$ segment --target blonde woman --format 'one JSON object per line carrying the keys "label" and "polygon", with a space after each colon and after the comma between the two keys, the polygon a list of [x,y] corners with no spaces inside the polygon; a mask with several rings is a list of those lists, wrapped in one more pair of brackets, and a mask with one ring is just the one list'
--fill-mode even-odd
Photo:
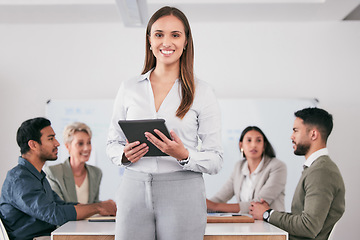
{"label": "blonde woman", "polygon": [[74,122],[65,127],[63,137],[65,145],[69,153],[69,157],[61,164],[46,167],[45,170],[49,182],[53,190],[66,202],[76,202],[84,204],[99,202],[99,188],[102,176],[102,171],[97,167],[86,164],[90,157],[92,148],[91,141],[92,133],[90,129],[86,124],[79,122]]}

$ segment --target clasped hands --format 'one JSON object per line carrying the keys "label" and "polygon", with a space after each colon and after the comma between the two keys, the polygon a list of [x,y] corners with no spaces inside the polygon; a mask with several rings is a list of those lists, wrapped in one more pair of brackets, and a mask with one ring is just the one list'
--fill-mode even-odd
{"label": "clasped hands", "polygon": [[[159,139],[149,132],[145,132],[145,136],[149,142],[150,142],[160,150],[165,153],[179,160],[187,159],[189,155],[188,150],[184,146],[180,139],[173,130],[170,131],[170,135],[172,139],[168,139],[160,130],[154,129],[154,132],[161,138]],[[149,148],[146,143],[139,144],[141,143],[138,141],[130,143],[128,141],[124,148],[124,154],[128,161],[133,163],[137,161],[141,158],[148,152]]]}
{"label": "clasped hands", "polygon": [[109,200],[105,201],[99,202],[99,208],[98,206],[99,213],[100,215],[107,216],[115,216],[116,214],[117,209],[116,204],[113,200]]}
{"label": "clasped hands", "polygon": [[270,209],[270,207],[268,203],[263,199],[261,199],[260,202],[251,202],[251,206],[249,208],[249,214],[251,214],[252,215],[254,219],[258,220],[262,220],[263,218],[263,214],[266,210]]}

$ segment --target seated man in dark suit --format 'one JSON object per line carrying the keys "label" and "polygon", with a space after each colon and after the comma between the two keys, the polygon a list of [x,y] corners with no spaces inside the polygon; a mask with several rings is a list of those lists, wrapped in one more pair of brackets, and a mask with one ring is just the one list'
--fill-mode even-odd
{"label": "seated man in dark suit", "polygon": [[333,126],[332,115],[322,109],[316,108],[306,108],[295,113],[295,118],[293,129],[293,133],[291,137],[295,155],[305,155],[304,170],[295,191],[292,203],[291,213],[273,211],[265,201],[253,203],[249,210],[255,219],[262,219],[288,232],[290,240],[309,239],[324,240],[328,238],[335,224],[341,217],[345,210],[345,188],[342,176],[336,164],[330,159],[326,145],[328,137],[332,130]]}
{"label": "seated man in dark suit", "polygon": [[59,143],[56,139],[50,121],[44,118],[35,118],[25,121],[19,128],[17,134],[17,141],[21,151],[21,156],[18,161],[18,165],[9,171],[3,184],[0,202],[0,216],[11,240],[23,240],[32,239],[35,237],[49,235],[58,225],[62,225],[68,221],[82,219],[95,214],[108,215],[116,215],[116,206],[114,201],[110,200],[98,203],[90,204],[65,203],[51,188],[42,169],[46,161],[56,160],[57,156]]}

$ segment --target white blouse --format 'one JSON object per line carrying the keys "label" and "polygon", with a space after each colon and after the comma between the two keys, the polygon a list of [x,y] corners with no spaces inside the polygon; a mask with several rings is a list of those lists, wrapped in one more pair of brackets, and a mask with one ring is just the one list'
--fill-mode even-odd
{"label": "white blouse", "polygon": [[[118,124],[118,120],[127,120],[156,119],[163,118],[169,131],[172,130],[177,134],[189,152],[189,162],[183,166],[179,164],[177,160],[171,156],[151,157],[144,157],[136,162],[126,166],[126,167],[135,171],[139,171],[149,173],[162,173],[186,170],[214,174],[220,170],[223,162],[221,140],[221,119],[219,106],[213,91],[205,82],[198,80],[195,83],[195,97],[192,106],[183,119],[176,117],[176,111],[181,101],[181,84],[179,80],[176,81],[159,108],[158,112],[156,112],[153,92],[149,78],[151,71],[147,73],[129,81],[122,82],[114,103],[113,114],[109,129],[107,147],[107,154],[112,161],[118,165],[122,165],[121,159],[126,141],[125,136]],[[200,147],[198,147],[200,141]]]}
{"label": "white blouse", "polygon": [[262,168],[264,164],[264,159],[262,159],[257,167],[254,172],[250,173],[247,161],[243,166],[242,171],[244,178],[241,188],[240,197],[241,202],[249,202],[253,200],[254,196],[254,191],[257,180],[258,174]]}

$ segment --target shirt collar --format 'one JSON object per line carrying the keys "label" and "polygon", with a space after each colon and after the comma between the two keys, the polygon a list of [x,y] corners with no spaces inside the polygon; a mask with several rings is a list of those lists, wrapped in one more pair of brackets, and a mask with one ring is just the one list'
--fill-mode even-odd
{"label": "shirt collar", "polygon": [[41,180],[46,177],[46,175],[41,169],[41,172],[40,172],[28,161],[20,156],[18,162],[18,164],[23,166],[37,178],[40,180]]}
{"label": "shirt collar", "polygon": [[[251,174],[250,173],[247,160],[246,160],[245,164],[244,164],[242,169],[242,173],[247,176]],[[254,175],[259,173],[261,170],[264,164],[264,159],[263,157],[259,164],[255,170],[252,174],[254,174]]]}
{"label": "shirt collar", "polygon": [[140,76],[138,80],[140,82],[145,80],[149,80],[150,75],[151,73],[154,69],[153,67],[152,69],[145,73],[141,75]]}
{"label": "shirt collar", "polygon": [[[151,72],[156,68],[152,68],[152,69],[145,73],[141,75],[140,76],[138,79],[139,82],[146,80],[150,81],[148,80],[150,80],[150,76]],[[175,82],[178,82],[179,81],[179,77],[178,80],[177,78]]]}
{"label": "shirt collar", "polygon": [[307,160],[306,160],[304,164],[306,167],[310,167],[314,161],[320,157],[321,156],[325,155],[329,155],[328,149],[327,148],[323,148],[311,154]]}

